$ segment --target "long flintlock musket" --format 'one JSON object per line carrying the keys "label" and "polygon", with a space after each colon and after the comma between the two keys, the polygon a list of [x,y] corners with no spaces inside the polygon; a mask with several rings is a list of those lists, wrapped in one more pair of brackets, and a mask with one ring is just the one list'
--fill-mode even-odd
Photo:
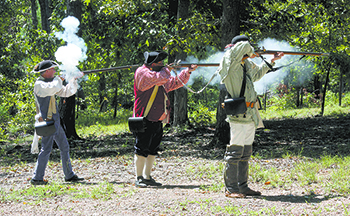
{"label": "long flintlock musket", "polygon": [[[261,55],[265,55],[270,54],[268,55],[273,55],[279,52],[283,52],[286,55],[294,55],[313,56],[329,56],[329,53],[308,52],[290,51],[272,50],[266,50],[263,46],[262,50],[261,48],[258,48],[255,52],[255,54]],[[179,61],[174,63],[174,68],[185,67],[189,67],[192,65],[196,65],[199,67],[218,67],[219,65],[219,63],[180,63]],[[244,60],[248,58],[250,57],[247,55],[246,55],[241,59]]]}
{"label": "long flintlock musket", "polygon": [[[283,52],[286,55],[295,55],[312,56],[328,56],[331,54],[327,53],[309,52],[291,51],[272,50],[266,50],[263,46],[262,48],[258,48],[255,52],[255,54],[262,55],[266,55],[268,54],[273,55],[279,52]],[[249,56],[244,56],[242,60],[249,58]]]}
{"label": "long flintlock musket", "polygon": [[130,69],[141,66],[139,65],[128,65],[124,66],[121,66],[108,68],[98,69],[93,70],[81,71],[85,74],[88,74],[100,72],[105,72],[117,70],[128,69]]}
{"label": "long flintlock musket", "polygon": [[[262,49],[258,48],[255,52],[256,54],[261,55],[273,55],[279,52],[283,52],[286,55],[295,55],[316,56],[329,56],[329,53],[308,52],[291,51],[273,50],[267,50],[263,47]],[[140,67],[140,65],[127,65],[125,66],[121,66],[108,68],[98,69],[93,70],[81,71],[85,74],[88,74],[100,72],[106,72],[110,71],[126,69],[130,69],[138,67]],[[170,65],[174,68],[189,67],[192,65],[196,65],[199,67],[218,67],[220,63],[182,63],[178,62],[172,65]],[[249,58],[249,56],[244,56],[242,60]]]}

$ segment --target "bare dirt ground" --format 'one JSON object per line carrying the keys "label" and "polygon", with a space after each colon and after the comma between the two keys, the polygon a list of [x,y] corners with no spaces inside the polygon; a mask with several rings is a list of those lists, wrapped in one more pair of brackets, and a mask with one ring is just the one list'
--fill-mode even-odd
{"label": "bare dirt ground", "polygon": [[[0,179],[1,190],[0,207],[0,215],[350,215],[350,206],[349,195],[340,194],[336,191],[325,191],[321,182],[301,187],[297,181],[285,187],[273,187],[262,182],[250,182],[250,187],[261,191],[263,196],[240,199],[229,199],[224,196],[222,173],[216,170],[223,165],[224,147],[212,147],[210,143],[214,135],[214,129],[203,128],[176,134],[170,131],[165,134],[162,145],[163,150],[157,159],[157,163],[152,175],[158,181],[163,183],[162,187],[134,188],[133,154],[133,138],[130,133],[101,137],[71,142],[71,153],[73,169],[79,175],[87,179],[80,184],[69,184],[63,181],[63,175],[59,161],[59,152],[56,148],[52,153],[45,177],[51,186],[36,186],[44,189],[41,194],[26,196],[33,187],[29,183],[35,164],[36,156],[30,154],[29,143],[15,146],[2,146],[2,163],[7,165],[1,166]],[[312,160],[325,154],[345,157],[350,155],[350,116],[327,118],[323,117],[306,119],[264,121],[266,128],[258,131],[254,145],[254,155],[260,155],[263,159],[254,158],[251,162],[251,166],[260,165],[282,169],[291,169],[300,159],[296,157],[282,158],[282,155],[288,152],[303,156],[308,160]],[[18,190],[18,198],[9,198],[7,194],[13,194]],[[52,185],[56,185],[60,189],[56,191]]]}

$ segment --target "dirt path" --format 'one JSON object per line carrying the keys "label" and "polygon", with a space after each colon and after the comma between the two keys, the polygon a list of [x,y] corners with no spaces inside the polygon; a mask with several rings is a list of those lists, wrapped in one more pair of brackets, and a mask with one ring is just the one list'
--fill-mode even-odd
{"label": "dirt path", "polygon": [[[250,197],[243,199],[228,199],[223,194],[222,167],[224,150],[220,148],[207,148],[213,136],[213,131],[208,129],[189,131],[180,135],[168,133],[164,138],[163,151],[158,158],[153,174],[154,178],[163,183],[163,187],[135,189],[132,156],[132,137],[126,134],[103,137],[85,142],[73,143],[71,151],[73,167],[77,174],[87,179],[81,184],[68,184],[63,181],[61,166],[58,161],[59,154],[57,149],[53,151],[46,173],[46,179],[50,181],[50,186],[39,186],[43,192],[28,196],[33,187],[28,183],[34,168],[35,156],[29,154],[29,146],[5,148],[6,153],[1,161],[10,165],[1,167],[0,178],[1,191],[0,208],[0,215],[187,215],[350,215],[350,205],[349,196],[341,196],[335,192],[331,193],[324,190],[321,183],[304,186],[300,186],[297,181],[290,185],[276,188],[262,182],[249,183],[252,188],[260,190],[263,195],[259,197]],[[282,159],[281,155],[287,151],[299,154],[307,158],[317,158],[326,152],[332,155],[349,156],[349,131],[350,121],[348,117],[343,118],[326,118],[299,120],[267,121],[265,130],[258,131],[254,148],[254,155],[258,154],[265,159],[255,159],[251,160],[251,166],[261,165],[272,168],[291,169],[298,161],[293,157]]]}

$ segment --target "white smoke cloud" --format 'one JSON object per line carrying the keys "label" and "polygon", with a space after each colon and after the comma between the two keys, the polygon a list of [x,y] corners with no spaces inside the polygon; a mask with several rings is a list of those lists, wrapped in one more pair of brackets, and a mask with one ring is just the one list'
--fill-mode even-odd
{"label": "white smoke cloud", "polygon": [[[291,70],[298,68],[298,70],[302,70],[302,76],[299,76],[299,83],[303,83],[305,79],[309,78],[312,71],[312,63],[303,60],[299,61],[298,60],[301,56],[285,55],[282,59],[275,61],[276,65],[273,67],[278,67],[283,65],[287,65],[292,62],[296,61],[295,63],[289,66],[283,68],[274,72],[269,73],[265,75],[262,79],[254,83],[254,88],[258,94],[262,94],[271,88],[273,84],[278,84],[289,74]],[[298,51],[296,48],[291,46],[288,42],[284,41],[279,41],[274,39],[268,38],[258,43],[259,47],[263,47],[267,50],[293,51]],[[251,60],[258,64],[262,63],[260,58],[255,58]],[[267,55],[263,55],[268,62],[272,58],[272,54],[269,58]]]}
{"label": "white smoke cloud", "polygon": [[[200,78],[202,80],[203,86],[208,83],[208,82],[215,73],[218,67],[199,67],[193,72],[192,73],[189,82],[185,85],[192,85],[196,79]],[[196,58],[192,56],[187,57],[185,61],[181,61],[181,63],[192,63],[196,64],[203,63],[217,63],[219,64],[224,54],[224,52],[216,52],[205,59],[200,61]],[[220,83],[220,76],[218,73],[210,83],[210,85],[214,85],[215,84]],[[193,89],[197,91],[201,89]]]}
{"label": "white smoke cloud", "polygon": [[[263,94],[267,90],[271,89],[273,84],[279,84],[289,73],[292,70],[298,69],[298,71],[301,71],[303,75],[299,75],[299,83],[303,83],[305,79],[309,79],[312,73],[313,64],[304,60],[298,61],[301,56],[290,55],[286,55],[281,59],[276,61],[275,68],[283,65],[287,65],[292,62],[296,61],[295,63],[289,66],[283,68],[275,72],[268,73],[260,80],[254,83],[254,87],[258,94]],[[298,51],[296,48],[291,46],[288,42],[284,41],[279,41],[274,39],[268,38],[258,43],[258,46],[262,48],[263,47],[267,50],[294,51]],[[199,77],[203,78],[203,86],[207,83],[212,76],[216,71],[217,67],[198,67],[198,69],[191,74],[191,77],[187,85],[192,85],[195,79]],[[199,61],[195,57],[191,56],[187,57],[186,61],[181,63],[220,63],[221,60],[225,52],[216,52],[208,57],[207,59]],[[217,75],[211,82],[210,84],[220,83],[220,75]],[[259,65],[264,63],[261,58],[250,59]],[[263,55],[268,62],[273,56],[271,55]]]}
{"label": "white smoke cloud", "polygon": [[65,41],[67,45],[59,47],[55,54],[56,60],[62,63],[58,66],[61,70],[60,74],[68,81],[73,78],[81,76],[81,71],[76,67],[80,64],[78,63],[86,60],[87,56],[86,55],[87,48],[83,39],[77,36],[76,33],[78,32],[80,23],[78,19],[72,16],[69,16],[62,20],[61,25],[65,30],[63,32],[59,32],[55,33],[56,37]]}

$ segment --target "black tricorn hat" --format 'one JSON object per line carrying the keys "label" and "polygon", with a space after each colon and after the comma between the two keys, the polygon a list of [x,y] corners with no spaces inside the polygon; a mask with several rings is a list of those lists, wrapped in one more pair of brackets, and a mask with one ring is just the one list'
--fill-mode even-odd
{"label": "black tricorn hat", "polygon": [[168,57],[168,53],[167,53],[164,51],[154,51],[152,52],[145,52],[144,54],[145,60],[145,64],[147,65],[151,65],[153,63],[161,61]]}
{"label": "black tricorn hat", "polygon": [[242,41],[249,41],[249,38],[247,36],[243,35],[238,35],[240,36],[236,36],[232,39],[231,44],[235,44]]}
{"label": "black tricorn hat", "polygon": [[32,72],[35,73],[40,73],[45,71],[51,68],[57,67],[59,66],[58,63],[55,62],[51,60],[45,60],[37,64],[34,68]]}

